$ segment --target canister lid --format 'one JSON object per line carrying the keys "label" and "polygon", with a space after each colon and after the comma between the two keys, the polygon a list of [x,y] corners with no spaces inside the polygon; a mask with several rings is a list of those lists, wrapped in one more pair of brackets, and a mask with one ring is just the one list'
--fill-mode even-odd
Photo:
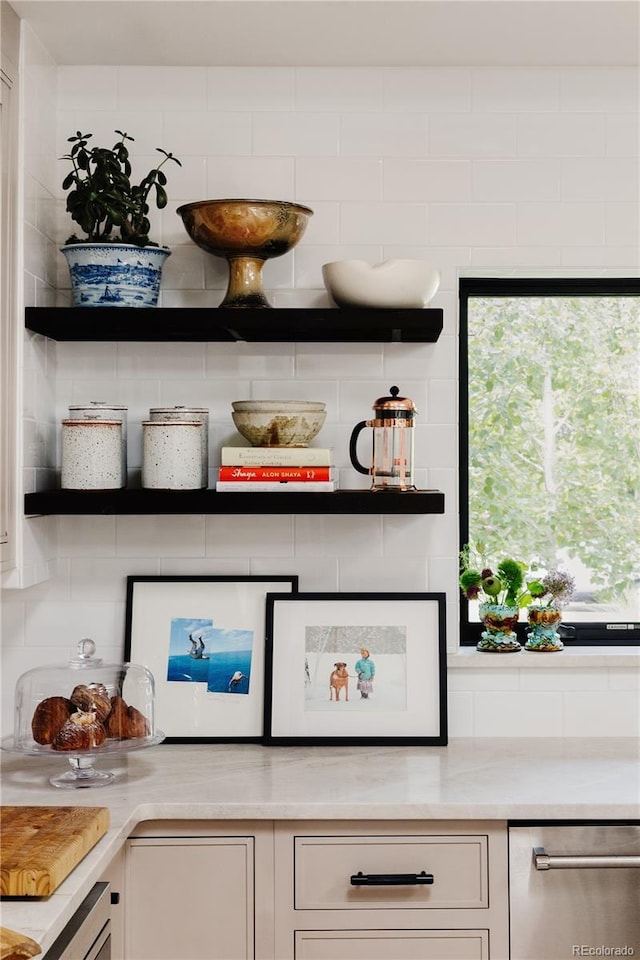
{"label": "canister lid", "polygon": [[99,410],[112,410],[127,411],[127,407],[125,405],[113,404],[103,401],[89,401],[88,403],[80,404],[73,404],[68,407],[69,411],[84,410],[88,410],[92,409]]}
{"label": "canister lid", "polygon": [[68,418],[61,421],[62,425],[73,427],[80,426],[115,427],[122,428],[122,420],[111,420],[89,415],[82,418]]}
{"label": "canister lid", "polygon": [[167,426],[175,427],[184,426],[194,426],[200,428],[204,427],[201,420],[173,419],[161,420],[163,419],[156,419],[154,420],[146,420],[142,421],[142,426],[158,427]]}
{"label": "canister lid", "polygon": [[171,407],[158,407],[150,408],[149,412],[150,414],[167,413],[175,414],[183,411],[189,413],[187,412],[209,413],[208,408],[194,406],[176,405]]}

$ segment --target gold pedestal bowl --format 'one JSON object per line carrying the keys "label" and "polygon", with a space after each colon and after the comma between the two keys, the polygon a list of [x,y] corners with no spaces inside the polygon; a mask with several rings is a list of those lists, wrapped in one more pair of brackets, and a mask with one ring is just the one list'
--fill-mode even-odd
{"label": "gold pedestal bowl", "polygon": [[241,199],[199,200],[180,206],[177,210],[191,239],[203,250],[228,261],[229,271],[228,288],[220,306],[234,308],[271,308],[263,291],[262,268],[265,260],[283,255],[293,248],[303,236],[309,217],[314,213],[310,208],[291,202],[281,201]]}

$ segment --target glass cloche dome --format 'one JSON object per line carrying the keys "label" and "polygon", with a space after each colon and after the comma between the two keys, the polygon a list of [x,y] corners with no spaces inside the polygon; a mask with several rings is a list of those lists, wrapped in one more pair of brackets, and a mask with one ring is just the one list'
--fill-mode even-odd
{"label": "glass cloche dome", "polygon": [[115,774],[95,770],[93,765],[96,758],[125,752],[161,743],[165,735],[155,729],[154,718],[155,687],[152,674],[145,666],[131,663],[107,663],[95,656],[96,646],[91,639],[82,639],[77,646],[77,655],[65,664],[39,666],[19,676],[15,691],[14,736],[2,744],[4,749],[30,756],[67,757],[72,769],[49,780],[54,786],[70,788],[106,785],[115,779]]}

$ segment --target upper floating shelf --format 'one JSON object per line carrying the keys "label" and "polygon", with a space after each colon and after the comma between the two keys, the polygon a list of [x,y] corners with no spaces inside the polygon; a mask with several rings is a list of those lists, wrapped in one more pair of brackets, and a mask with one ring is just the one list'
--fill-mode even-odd
{"label": "upper floating shelf", "polygon": [[238,310],[222,308],[192,308],[30,307],[26,309],[26,328],[57,341],[123,341],[280,342],[437,342],[443,327],[443,311],[439,309],[381,309],[285,308]]}
{"label": "upper floating shelf", "polygon": [[131,489],[107,491],[74,491],[61,489],[25,494],[25,515],[51,515],[203,514],[392,514],[401,515],[444,514],[444,494],[436,490],[425,490],[408,493],[359,491],[340,491],[332,493],[300,492],[286,493],[244,492],[218,493],[212,490],[184,491],[170,491]]}

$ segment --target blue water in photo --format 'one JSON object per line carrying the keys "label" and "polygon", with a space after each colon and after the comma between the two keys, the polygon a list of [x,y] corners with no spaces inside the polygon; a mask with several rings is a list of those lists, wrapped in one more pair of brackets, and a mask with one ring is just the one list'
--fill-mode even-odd
{"label": "blue water in photo", "polygon": [[[252,654],[250,649],[237,649],[211,654],[208,664],[208,692],[243,694],[248,694],[249,690]],[[233,677],[237,678],[235,682],[231,682]]]}
{"label": "blue water in photo", "polygon": [[202,659],[200,660],[194,659],[188,655],[169,656],[168,660],[167,677],[167,681],[192,682],[202,682],[207,683],[209,672],[209,660]]}

